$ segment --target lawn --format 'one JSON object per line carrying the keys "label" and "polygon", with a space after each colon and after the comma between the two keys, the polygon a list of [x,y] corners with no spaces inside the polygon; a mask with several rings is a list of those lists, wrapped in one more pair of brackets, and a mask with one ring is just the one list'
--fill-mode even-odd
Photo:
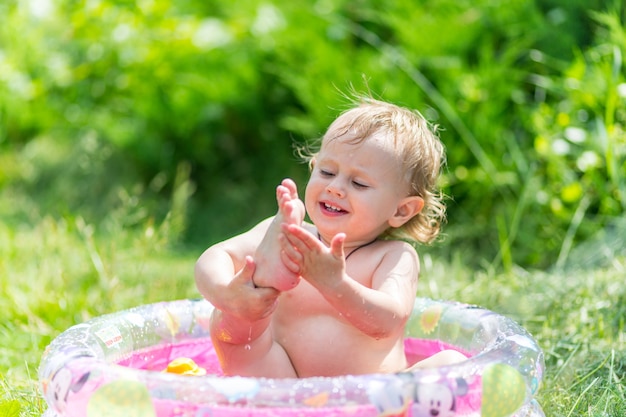
{"label": "lawn", "polygon": [[[192,277],[193,265],[202,248],[184,248],[170,240],[168,220],[157,223],[150,217],[131,228],[124,228],[125,211],[110,214],[101,224],[88,224],[80,217],[41,216],[28,223],[13,224],[4,222],[0,225],[0,284],[2,288],[2,303],[0,335],[0,416],[40,416],[46,408],[37,386],[37,367],[45,346],[65,328],[95,316],[146,303],[197,296]],[[570,259],[560,271],[530,271],[519,269],[506,273],[496,273],[488,267],[472,270],[464,266],[460,257],[448,262],[438,261],[433,249],[423,252],[420,295],[440,299],[452,299],[481,305],[515,319],[535,336],[546,355],[546,374],[538,398],[548,416],[621,416],[626,414],[626,395],[624,391],[624,376],[626,369],[626,293],[623,282],[626,266],[622,237],[625,229],[615,228],[572,250]]]}
{"label": "lawn", "polygon": [[272,2],[253,0],[229,8],[226,2],[191,0],[181,2],[100,0],[85,2],[8,0],[0,4],[0,417],[40,416],[46,407],[39,393],[37,371],[43,349],[66,328],[97,316],[146,303],[199,296],[193,282],[193,263],[207,245],[238,232],[275,210],[274,187],[283,177],[293,177],[303,189],[308,167],[297,162],[293,147],[319,137],[346,104],[344,94],[353,88],[423,112],[440,130],[448,154],[441,185],[449,198],[445,241],[419,250],[423,267],[418,295],[479,305],[515,319],[533,334],[546,354],[546,373],[538,397],[548,417],[620,417],[626,415],[626,285],[626,11],[623,0],[416,1],[360,1]]}

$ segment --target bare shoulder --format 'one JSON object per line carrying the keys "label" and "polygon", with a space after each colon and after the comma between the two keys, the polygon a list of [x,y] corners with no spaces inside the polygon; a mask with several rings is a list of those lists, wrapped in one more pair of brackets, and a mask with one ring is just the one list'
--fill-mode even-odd
{"label": "bare shoulder", "polygon": [[382,252],[383,256],[392,258],[401,257],[408,261],[411,260],[418,262],[418,255],[415,247],[408,243],[404,241],[398,240],[381,240],[380,243],[379,250]]}
{"label": "bare shoulder", "polygon": [[420,271],[420,264],[418,255],[416,249],[410,244],[406,242],[398,240],[383,240],[379,242],[378,251],[380,262],[376,271],[385,276],[400,274],[418,275]]}
{"label": "bare shoulder", "polygon": [[413,246],[406,242],[398,240],[377,240],[369,244],[363,245],[354,251],[355,259],[359,254],[359,257],[364,257],[369,260],[380,264],[384,262],[396,262],[401,259],[405,262],[412,262],[417,263],[419,258],[416,250]]}
{"label": "bare shoulder", "polygon": [[373,286],[379,285],[391,276],[417,276],[419,273],[419,259],[416,251],[414,247],[408,243],[396,240],[378,240],[370,244],[354,250],[348,257],[347,266],[349,273],[363,283],[371,281]]}
{"label": "bare shoulder", "polygon": [[387,247],[389,251],[397,251],[401,252],[408,251],[417,254],[415,247],[409,243],[405,241],[401,240],[380,240],[380,242],[384,243]]}
{"label": "bare shoulder", "polygon": [[416,249],[407,242],[395,240],[379,240],[357,252],[347,262],[348,274],[358,281],[372,288],[386,292],[406,301],[407,305],[411,303],[416,291],[420,268],[419,258]]}

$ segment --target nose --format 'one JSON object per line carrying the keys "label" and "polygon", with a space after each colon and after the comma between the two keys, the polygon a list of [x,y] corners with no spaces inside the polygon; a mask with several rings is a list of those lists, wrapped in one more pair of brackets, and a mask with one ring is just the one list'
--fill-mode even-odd
{"label": "nose", "polygon": [[341,181],[338,177],[334,177],[332,181],[330,181],[326,187],[326,191],[331,194],[335,195],[342,198],[345,196],[345,191]]}

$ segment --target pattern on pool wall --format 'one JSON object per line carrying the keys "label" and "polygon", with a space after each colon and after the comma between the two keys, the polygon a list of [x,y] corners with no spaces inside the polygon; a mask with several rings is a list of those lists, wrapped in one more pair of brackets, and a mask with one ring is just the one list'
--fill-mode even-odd
{"label": "pattern on pool wall", "polygon": [[[531,336],[515,323],[489,310],[457,303],[418,299],[407,332],[406,355],[429,355],[438,350],[458,346],[462,352],[474,352],[468,364],[406,373],[304,379],[289,381],[231,377],[222,377],[215,358],[204,353],[212,350],[207,330],[212,306],[197,300],[157,303],[106,316],[75,326],[62,334],[45,350],[40,369],[41,389],[51,409],[45,417],[155,417],[272,416],[433,417],[471,416],[496,417],[514,416],[543,417],[543,413],[532,397],[539,387],[543,372],[543,354]],[[189,354],[210,372],[205,377],[162,374],[169,362]],[[474,355],[482,356],[482,361],[474,362]]]}

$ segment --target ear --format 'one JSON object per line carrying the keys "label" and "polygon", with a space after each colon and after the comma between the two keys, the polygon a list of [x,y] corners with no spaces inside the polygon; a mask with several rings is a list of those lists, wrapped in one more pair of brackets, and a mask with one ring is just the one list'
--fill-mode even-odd
{"label": "ear", "polygon": [[400,200],[397,207],[396,211],[392,217],[387,221],[391,227],[397,228],[402,226],[416,215],[422,210],[424,206],[424,202],[423,198],[416,196],[409,196]]}

